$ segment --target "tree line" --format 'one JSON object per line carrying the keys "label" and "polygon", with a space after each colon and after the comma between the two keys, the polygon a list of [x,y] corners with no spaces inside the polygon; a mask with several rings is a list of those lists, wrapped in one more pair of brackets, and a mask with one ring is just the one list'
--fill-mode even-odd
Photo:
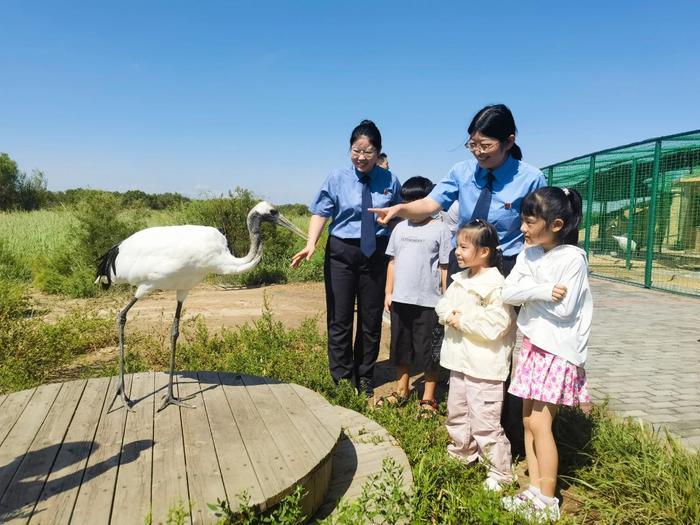
{"label": "tree line", "polygon": [[191,199],[178,193],[148,194],[140,190],[131,190],[124,192],[107,192],[100,190],[82,188],[70,189],[63,191],[51,191],[47,189],[47,178],[42,171],[36,170],[29,174],[19,170],[16,162],[6,153],[0,153],[0,211],[22,210],[27,211],[53,207],[61,205],[72,206],[85,200],[89,200],[105,193],[110,193],[118,199],[120,206],[124,208],[143,207],[155,210],[167,209],[190,202]]}

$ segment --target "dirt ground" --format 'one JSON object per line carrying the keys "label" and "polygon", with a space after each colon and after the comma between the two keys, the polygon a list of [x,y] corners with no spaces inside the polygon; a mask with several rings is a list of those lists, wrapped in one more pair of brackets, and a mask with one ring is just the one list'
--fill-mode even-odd
{"label": "dirt ground", "polygon": [[[211,284],[203,284],[193,289],[184,304],[182,322],[198,316],[212,332],[224,328],[232,328],[261,317],[266,299],[274,319],[283,322],[286,326],[295,327],[308,317],[317,317],[319,329],[325,330],[325,300],[323,283],[297,283],[296,284],[274,285],[249,288],[228,287]],[[127,338],[129,329],[169,331],[176,303],[174,291],[153,293],[135,304],[129,312],[127,326]],[[86,307],[106,316],[114,316],[129,301],[129,296],[125,295],[118,298],[112,297],[78,300],[57,300],[50,296],[35,296],[35,303],[47,312],[45,319],[49,322],[58,318],[73,306]],[[375,375],[378,396],[388,394],[394,387],[395,370],[387,362],[389,355],[390,329],[388,324],[384,323],[382,329],[382,338],[379,358]],[[74,365],[81,366],[117,359],[117,348],[104,348],[93,355],[82,358]],[[421,386],[420,375],[416,374],[412,381],[417,388]]]}

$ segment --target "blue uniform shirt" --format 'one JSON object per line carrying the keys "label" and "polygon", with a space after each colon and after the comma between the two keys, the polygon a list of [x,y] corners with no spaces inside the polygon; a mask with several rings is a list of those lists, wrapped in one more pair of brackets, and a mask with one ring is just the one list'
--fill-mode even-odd
{"label": "blue uniform shirt", "polygon": [[[359,180],[366,175],[358,171],[352,166],[335,170],[329,174],[309,207],[309,211],[313,214],[333,218],[329,228],[329,235],[346,239],[359,239],[361,232],[361,209],[363,184]],[[379,208],[391,206],[401,202],[400,192],[401,186],[397,178],[388,170],[375,166],[373,170],[369,173],[373,207]],[[375,219],[375,230],[377,236],[389,236],[391,232],[389,228],[381,226]]]}
{"label": "blue uniform shirt", "polygon": [[[525,240],[520,230],[520,209],[522,201],[527,194],[546,185],[546,180],[539,169],[510,157],[494,172],[493,192],[487,220],[496,227],[504,256],[516,256],[522,249]],[[437,184],[429,196],[447,210],[455,200],[459,200],[459,225],[469,223],[478,198],[487,180],[487,170],[480,167],[475,158],[455,165],[444,179]]]}

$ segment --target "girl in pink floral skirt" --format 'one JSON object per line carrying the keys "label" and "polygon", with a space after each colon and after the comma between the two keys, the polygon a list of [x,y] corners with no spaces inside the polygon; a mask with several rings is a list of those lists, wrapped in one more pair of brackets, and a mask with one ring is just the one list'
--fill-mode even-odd
{"label": "girl in pink floral skirt", "polygon": [[509,392],[522,398],[526,456],[531,485],[518,496],[503,498],[504,506],[535,521],[559,519],[559,500],[554,496],[558,466],[558,454],[552,431],[552,422],[560,405],[574,406],[589,400],[584,368],[593,308],[588,279],[588,268],[585,252],[577,247],[579,226],[582,214],[582,200],[577,190],[546,186],[529,194],[521,204],[522,230],[527,246],[518,256],[514,269],[506,279],[502,292],[503,302],[522,306],[516,323],[524,336],[522,346]]}

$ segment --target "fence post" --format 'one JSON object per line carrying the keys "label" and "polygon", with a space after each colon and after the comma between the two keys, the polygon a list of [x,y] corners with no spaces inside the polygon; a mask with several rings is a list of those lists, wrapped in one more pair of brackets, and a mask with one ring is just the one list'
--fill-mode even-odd
{"label": "fence post", "polygon": [[630,270],[631,266],[632,241],[632,237],[634,230],[634,218],[636,210],[636,183],[637,159],[633,158],[631,166],[630,183],[630,196],[629,215],[627,229],[626,270]]}
{"label": "fence post", "polygon": [[584,248],[587,256],[590,257],[590,247],[591,227],[592,207],[594,192],[594,190],[595,155],[591,155],[590,159],[586,201],[587,200],[585,220],[585,235]]}
{"label": "fence post", "polygon": [[653,255],[655,236],[657,193],[660,166],[661,141],[657,140],[655,143],[655,148],[652,177],[650,191],[650,202],[648,215],[647,228],[646,262],[645,271],[645,278],[644,287],[651,288],[652,283],[652,275]]}

